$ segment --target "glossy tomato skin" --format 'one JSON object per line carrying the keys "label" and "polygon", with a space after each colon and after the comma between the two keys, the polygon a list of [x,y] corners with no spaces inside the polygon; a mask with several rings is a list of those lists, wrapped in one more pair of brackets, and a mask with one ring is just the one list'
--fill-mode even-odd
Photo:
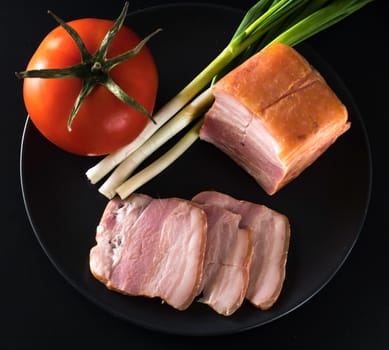
{"label": "glossy tomato skin", "polygon": [[[114,151],[128,143],[138,135],[150,121],[148,117],[134,108],[122,102],[104,87],[98,84],[82,104],[72,124],[72,131],[68,132],[67,123],[70,112],[82,86],[82,79],[74,78],[25,78],[23,85],[23,95],[26,108],[30,118],[39,131],[49,140],[61,149],[75,154],[93,156],[104,155]],[[114,67],[109,73],[111,77],[127,94],[135,99],[152,114],[155,104],[158,85],[158,74],[155,62],[151,53],[145,45],[140,52],[126,61]],[[81,54],[79,49],[69,34],[61,27],[57,27],[45,37],[33,55],[26,70],[53,68],[65,68],[81,62]],[[95,53],[108,30],[112,27],[113,22],[108,20],[88,18],[67,22],[81,37],[90,53]],[[142,39],[128,27],[123,26],[112,41],[107,54],[108,58],[114,57],[135,47]]]}

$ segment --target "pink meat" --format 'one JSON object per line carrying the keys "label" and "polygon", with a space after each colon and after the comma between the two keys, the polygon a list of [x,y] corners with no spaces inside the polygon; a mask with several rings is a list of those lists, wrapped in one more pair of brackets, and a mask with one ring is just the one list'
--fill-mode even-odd
{"label": "pink meat", "polygon": [[262,309],[268,309],[274,304],[280,295],[285,277],[285,273],[290,234],[290,226],[287,217],[262,205],[257,204],[246,201],[240,201],[228,195],[213,191],[205,191],[196,195],[193,199],[193,201],[204,204],[217,206],[227,209],[242,216],[239,225],[243,228],[248,228],[252,230],[253,255],[251,261],[249,273],[249,283],[246,295],[246,299],[256,306]]}
{"label": "pink meat", "polygon": [[146,195],[140,194],[134,194],[124,201],[117,197],[108,202],[96,230],[96,239],[97,245],[92,248],[90,252],[90,268],[94,275],[99,279],[107,283],[111,276],[112,269],[117,263],[123,247],[129,243],[127,240],[132,226],[144,209],[150,202],[152,198]]}
{"label": "pink meat", "polygon": [[[203,263],[205,252],[207,225],[207,219],[203,210],[189,201],[176,198],[151,199],[133,222],[130,216],[120,216],[108,221],[110,225],[104,227],[105,217],[112,217],[109,212],[112,204],[108,204],[106,212],[103,216],[96,236],[97,245],[91,249],[90,265],[92,273],[106,284],[108,288],[130,295],[140,295],[148,297],[159,297],[170,305],[177,309],[182,310],[188,307],[199,293],[203,270]],[[112,230],[124,237],[114,252],[111,246],[110,239],[100,239],[112,235]],[[105,275],[100,276],[100,270],[96,270],[96,261],[105,261]],[[129,199],[131,208],[133,199],[139,195],[131,195]],[[120,203],[127,203],[126,199]]]}
{"label": "pink meat", "polygon": [[269,195],[272,195],[297,176],[310,165],[342,134],[350,128],[347,109],[316,70],[294,49],[286,45],[278,43],[267,47],[219,80],[213,87],[215,102],[206,114],[200,133],[200,138],[213,144],[229,156],[255,179]]}
{"label": "pink meat", "polygon": [[250,230],[238,228],[241,220],[241,216],[230,211],[217,206],[205,204],[200,207],[207,213],[208,226],[207,241],[204,265],[204,275],[201,288],[202,296],[199,301],[209,305],[218,313],[227,316],[235,312],[241,305],[244,300],[248,286],[249,276],[249,269],[252,253],[252,247],[250,234]]}

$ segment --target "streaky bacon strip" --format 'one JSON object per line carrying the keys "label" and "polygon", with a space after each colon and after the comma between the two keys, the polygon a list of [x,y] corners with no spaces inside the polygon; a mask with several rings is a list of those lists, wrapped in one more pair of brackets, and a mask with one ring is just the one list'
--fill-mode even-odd
{"label": "streaky bacon strip", "polygon": [[227,316],[233,314],[246,299],[259,308],[264,309],[270,308],[278,298],[283,286],[290,234],[290,227],[287,217],[263,205],[235,199],[231,196],[215,191],[203,191],[189,200],[174,198],[156,199],[146,195],[134,194],[123,201],[117,197],[108,202],[96,230],[96,245],[90,249],[90,269],[93,275],[110,289],[128,295],[160,298],[178,310],[185,310],[197,297],[200,302],[207,304],[220,314]]}
{"label": "streaky bacon strip", "polygon": [[[109,240],[97,240],[97,245],[91,249],[90,266],[93,274],[111,289],[129,295],[140,295],[148,297],[159,297],[170,305],[179,310],[186,309],[198,294],[202,278],[206,239],[207,221],[204,211],[189,201],[176,198],[167,198],[163,199],[152,199],[131,225],[127,224],[127,216],[111,218],[109,225],[99,230],[98,236],[110,236],[112,230],[120,234],[124,237],[116,254],[115,263],[110,264],[108,257],[112,257],[113,253]],[[95,269],[100,258],[107,264],[103,270],[109,272],[102,277]],[[133,203],[137,195],[132,195],[129,199],[118,202],[122,205],[132,207],[127,202]],[[111,210],[107,206],[107,211]]]}
{"label": "streaky bacon strip", "polygon": [[251,260],[249,276],[249,283],[246,295],[246,299],[256,306],[262,309],[269,309],[276,301],[280,295],[285,277],[287,257],[288,253],[290,236],[290,226],[288,218],[284,215],[265,206],[246,201],[238,200],[228,195],[215,191],[204,191],[194,196],[192,200],[199,203],[218,206],[224,208],[240,215],[241,219],[239,224],[241,228],[251,229],[251,234],[253,245],[253,255]]}
{"label": "streaky bacon strip", "polygon": [[118,196],[109,201],[106,206],[96,230],[96,240],[97,244],[91,249],[89,261],[91,271],[95,277],[105,283],[109,283],[111,276],[112,268],[117,264],[123,248],[128,244],[127,240],[130,234],[131,228],[142,212],[153,199],[145,194],[134,194],[125,201],[122,201]]}
{"label": "streaky bacon strip", "polygon": [[241,220],[241,216],[217,206],[205,204],[200,206],[207,215],[208,228],[206,249],[204,265],[204,275],[201,288],[202,295],[199,301],[209,305],[217,312],[223,315],[228,316],[235,312],[241,305],[244,301],[249,281],[249,268],[253,250],[251,240],[251,230],[238,228]]}

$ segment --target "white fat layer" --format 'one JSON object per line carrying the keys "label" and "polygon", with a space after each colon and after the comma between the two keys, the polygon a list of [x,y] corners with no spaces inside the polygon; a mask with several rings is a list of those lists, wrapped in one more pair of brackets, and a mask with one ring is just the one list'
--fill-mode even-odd
{"label": "white fat layer", "polygon": [[254,141],[258,147],[260,147],[264,155],[270,160],[274,158],[274,155],[278,155],[280,151],[278,143],[276,142],[274,138],[267,129],[260,118],[259,118],[241,103],[231,96],[222,94],[218,94],[217,98],[215,101],[215,107],[220,113],[219,117],[223,118],[226,123],[233,127],[236,132],[240,132],[241,136],[239,139],[239,143],[243,145],[246,143],[246,138],[250,136],[250,141]]}

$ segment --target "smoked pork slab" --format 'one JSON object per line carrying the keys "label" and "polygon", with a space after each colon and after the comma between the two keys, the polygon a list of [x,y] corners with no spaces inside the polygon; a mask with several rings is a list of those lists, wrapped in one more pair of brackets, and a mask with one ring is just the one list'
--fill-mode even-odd
{"label": "smoked pork slab", "polygon": [[215,191],[203,191],[193,197],[192,201],[206,205],[211,205],[218,206],[237,214],[241,217],[239,224],[240,228],[250,229],[253,248],[253,253],[250,265],[249,274],[249,282],[246,294],[246,299],[259,308],[264,310],[269,308],[275,303],[279,296],[285,279],[287,257],[288,253],[290,237],[290,226],[288,218],[284,215],[263,205],[258,204],[247,201],[238,200],[226,194]]}
{"label": "smoked pork slab", "polygon": [[342,134],[350,128],[347,109],[323,78],[309,63],[304,57],[291,47],[280,43],[268,46],[220,79],[213,87],[214,103],[206,114],[200,133],[200,139],[212,143],[228,155],[254,178],[269,195],[273,195],[310,165]]}
{"label": "smoked pork slab", "polygon": [[115,197],[108,203],[97,228],[96,237],[97,244],[90,250],[90,267],[92,274],[110,289],[129,295],[140,295],[148,297],[159,297],[173,307],[179,310],[185,310],[200,292],[207,233],[207,218],[204,211],[189,201],[177,198],[154,199],[140,194],[134,194],[123,201]]}
{"label": "smoked pork slab", "polygon": [[228,316],[234,313],[241,305],[245,298],[249,281],[249,270],[253,249],[251,238],[251,231],[248,229],[243,229],[239,227],[241,216],[221,207],[207,204],[201,206],[207,216],[208,225],[206,251],[204,262],[204,273],[201,287],[202,295],[198,301],[207,304],[220,314]]}

